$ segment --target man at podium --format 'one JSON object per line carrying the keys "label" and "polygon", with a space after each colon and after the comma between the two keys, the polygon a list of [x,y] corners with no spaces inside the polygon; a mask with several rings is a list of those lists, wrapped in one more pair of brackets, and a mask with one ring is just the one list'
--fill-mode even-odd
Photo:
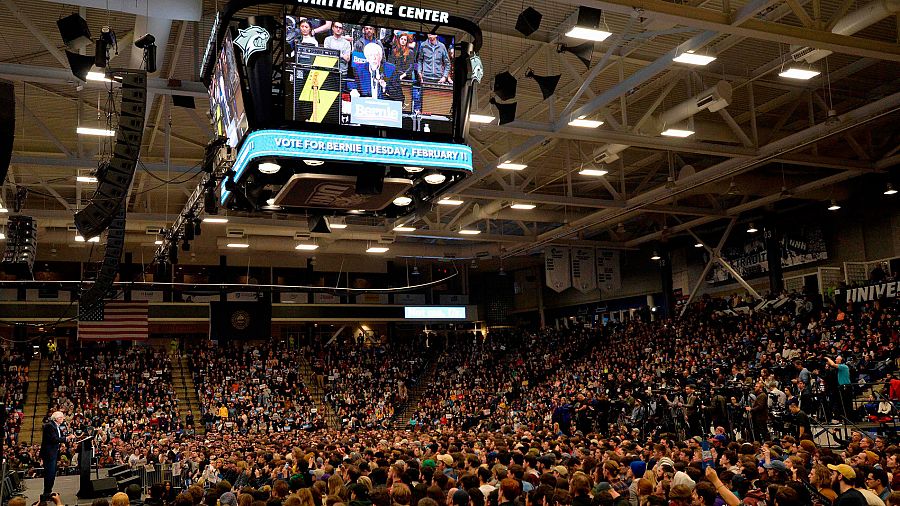
{"label": "man at podium", "polygon": [[42,498],[45,500],[50,500],[50,496],[53,490],[56,476],[60,445],[70,440],[74,439],[75,435],[66,435],[63,431],[62,424],[65,419],[65,415],[60,411],[56,411],[51,415],[49,420],[43,425],[42,432],[42,438],[40,450],[40,456],[42,460],[44,469],[44,484]]}

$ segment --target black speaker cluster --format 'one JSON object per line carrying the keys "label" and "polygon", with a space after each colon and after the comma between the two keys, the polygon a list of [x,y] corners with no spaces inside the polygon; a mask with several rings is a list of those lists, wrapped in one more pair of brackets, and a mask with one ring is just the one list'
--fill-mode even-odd
{"label": "black speaker cluster", "polygon": [[124,250],[125,238],[125,206],[120,206],[117,215],[109,226],[105,248],[104,259],[94,283],[90,288],[82,293],[79,300],[80,309],[92,307],[99,303],[109,292],[115,280]]}
{"label": "black speaker cluster", "polygon": [[8,218],[6,247],[2,259],[4,270],[8,273],[30,277],[32,272],[36,253],[37,243],[36,239],[37,231],[36,222],[31,216],[13,215]]}
{"label": "black speaker cluster", "polygon": [[98,169],[98,186],[87,206],[75,215],[75,225],[81,235],[87,239],[97,236],[108,228],[122,206],[133,178],[142,140],[146,107],[147,76],[145,71],[129,71],[123,75],[121,93],[122,97],[116,139],[112,158]]}

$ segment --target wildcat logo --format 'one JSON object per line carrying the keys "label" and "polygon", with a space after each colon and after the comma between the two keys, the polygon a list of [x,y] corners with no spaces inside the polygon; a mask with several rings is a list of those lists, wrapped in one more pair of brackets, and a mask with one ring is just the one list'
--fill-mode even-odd
{"label": "wildcat logo", "polygon": [[245,29],[239,29],[239,36],[233,40],[234,45],[240,48],[242,52],[244,64],[247,66],[250,56],[257,52],[266,50],[271,35],[262,27],[252,25]]}

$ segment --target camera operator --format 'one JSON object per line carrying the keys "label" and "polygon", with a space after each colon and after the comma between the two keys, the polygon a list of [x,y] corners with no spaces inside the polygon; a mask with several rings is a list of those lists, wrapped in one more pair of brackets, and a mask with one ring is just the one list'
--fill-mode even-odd
{"label": "camera operator", "polygon": [[692,436],[702,434],[703,430],[700,414],[700,399],[696,391],[696,385],[690,384],[685,387],[685,399],[684,408],[687,421],[687,435]]}
{"label": "camera operator", "polygon": [[809,416],[800,408],[799,400],[795,398],[788,403],[789,407],[791,423],[794,429],[793,433],[798,440],[808,439],[812,440],[813,438],[811,428],[811,424]]}
{"label": "camera operator", "polygon": [[754,391],[756,397],[752,405],[745,408],[750,414],[751,428],[754,440],[761,442],[769,440],[768,420],[769,416],[768,409],[768,397],[765,395],[762,381],[755,384]]}

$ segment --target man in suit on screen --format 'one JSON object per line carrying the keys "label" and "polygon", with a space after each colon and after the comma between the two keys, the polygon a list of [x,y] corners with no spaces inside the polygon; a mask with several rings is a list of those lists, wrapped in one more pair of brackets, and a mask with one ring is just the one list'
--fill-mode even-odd
{"label": "man in suit on screen", "polygon": [[56,476],[60,445],[75,437],[72,435],[66,436],[62,430],[61,425],[66,417],[61,411],[56,411],[50,417],[49,421],[43,425],[42,439],[40,450],[40,456],[42,460],[44,468],[44,487],[42,497],[48,500],[52,491]]}

